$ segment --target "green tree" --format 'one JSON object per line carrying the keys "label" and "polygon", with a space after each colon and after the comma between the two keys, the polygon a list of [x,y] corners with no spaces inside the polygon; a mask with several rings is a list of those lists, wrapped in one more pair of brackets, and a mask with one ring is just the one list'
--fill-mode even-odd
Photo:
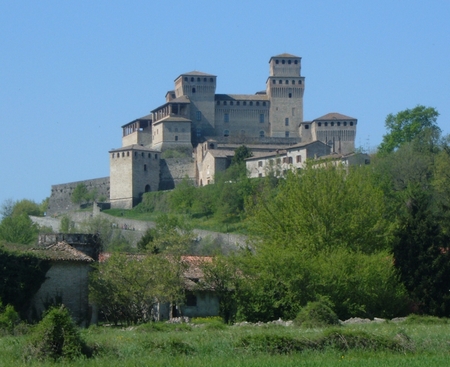
{"label": "green tree", "polygon": [[383,140],[378,149],[379,154],[386,154],[392,152],[406,142],[410,142],[417,138],[422,134],[425,134],[425,136],[437,138],[439,136],[440,130],[436,123],[439,114],[437,110],[431,107],[427,107],[419,105],[414,108],[401,111],[396,114],[390,114],[386,117],[385,126],[388,132],[383,136]]}
{"label": "green tree", "polygon": [[33,330],[27,350],[29,357],[36,358],[42,360],[47,358],[56,360],[62,358],[72,359],[89,354],[89,350],[85,342],[82,338],[67,309],[63,306],[51,309]]}
{"label": "green tree", "polygon": [[195,238],[191,228],[187,224],[187,223],[178,217],[165,214],[161,214],[156,220],[156,227],[148,229],[142,238],[138,241],[137,246],[140,251],[145,250],[153,253],[168,252],[175,254],[185,254],[191,248]]}
{"label": "green tree", "polygon": [[88,200],[89,192],[85,184],[83,183],[79,183],[75,188],[72,193],[71,197],[71,201],[75,204],[80,204]]}
{"label": "green tree", "polygon": [[14,216],[5,217],[0,223],[0,238],[8,242],[14,243],[27,244],[31,244],[37,241],[38,234],[39,232],[39,228],[37,224],[33,223],[26,213],[22,213]]}
{"label": "green tree", "polygon": [[124,237],[121,230],[116,227],[114,227],[112,222],[106,218],[99,216],[95,216],[97,217],[87,219],[80,223],[79,230],[83,233],[95,234],[99,235],[102,245],[104,251],[131,251],[132,249],[130,243],[128,239]]}
{"label": "green tree", "polygon": [[130,324],[134,324],[153,320],[153,306],[159,302],[163,303],[170,302],[175,303],[182,302],[184,295],[183,270],[180,258],[163,255],[148,254],[144,255],[128,255],[121,253],[115,253],[104,262],[97,265],[97,269],[92,274],[90,280],[90,292],[92,299],[100,308],[107,320],[117,323],[121,321]]}
{"label": "green tree", "polygon": [[395,233],[397,239],[394,246],[395,265],[400,271],[401,279],[409,293],[410,298],[414,305],[417,312],[439,316],[450,317],[450,293],[448,283],[450,276],[450,253],[448,245],[450,241],[450,236],[443,232],[439,224],[440,220],[436,217],[436,213],[432,210],[430,193],[416,186],[410,186],[404,196],[404,214],[400,219],[398,228]]}
{"label": "green tree", "polygon": [[241,164],[245,163],[245,159],[253,156],[252,152],[251,151],[247,146],[243,145],[242,145],[235,150],[234,155],[232,159],[232,164]]}
{"label": "green tree", "polygon": [[325,167],[308,167],[300,172],[289,174],[277,189],[275,196],[261,197],[253,209],[252,225],[254,232],[263,239],[263,243],[280,246],[293,246],[315,250],[320,250],[342,246],[358,251],[369,253],[388,247],[390,238],[391,225],[384,216],[386,209],[383,191],[377,186],[375,178],[370,170],[360,166],[349,171],[331,164]]}
{"label": "green tree", "polygon": [[193,204],[195,200],[196,193],[196,189],[194,186],[192,181],[186,176],[175,188],[174,190],[170,192],[169,199],[172,210],[182,213],[190,213],[192,209]]}
{"label": "green tree", "polygon": [[235,293],[239,283],[239,272],[232,260],[232,257],[227,258],[220,256],[213,257],[211,262],[207,261],[203,262],[201,266],[204,276],[201,283],[199,284],[199,288],[205,290],[213,290],[219,301],[219,313],[225,323],[229,323],[233,322],[236,316],[237,308],[237,303]]}

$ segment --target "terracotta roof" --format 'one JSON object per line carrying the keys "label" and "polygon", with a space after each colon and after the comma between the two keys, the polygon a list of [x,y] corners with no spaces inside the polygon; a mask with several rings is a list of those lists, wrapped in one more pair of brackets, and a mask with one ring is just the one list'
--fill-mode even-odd
{"label": "terracotta roof", "polygon": [[47,260],[60,261],[70,261],[85,262],[90,263],[95,261],[91,257],[77,250],[64,241],[41,247],[32,248],[31,251],[40,257]]}
{"label": "terracotta roof", "polygon": [[314,119],[314,121],[325,120],[356,120],[355,118],[351,117],[338,113],[329,113],[321,117]]}
{"label": "terracotta roof", "polygon": [[134,145],[131,145],[115,149],[109,151],[110,153],[115,152],[125,151],[134,150],[139,151],[154,152],[158,152],[160,151],[156,150],[140,145],[136,144],[132,144]]}

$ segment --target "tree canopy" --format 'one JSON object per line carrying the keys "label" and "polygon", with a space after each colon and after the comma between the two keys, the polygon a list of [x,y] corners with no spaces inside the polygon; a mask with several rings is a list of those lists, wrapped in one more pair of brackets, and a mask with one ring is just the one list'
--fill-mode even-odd
{"label": "tree canopy", "polygon": [[401,111],[396,114],[389,114],[386,118],[385,125],[387,132],[384,136],[378,150],[380,154],[386,154],[395,150],[405,143],[410,142],[417,138],[422,134],[427,134],[433,136],[439,135],[440,130],[436,122],[439,115],[438,111],[435,108],[419,105],[414,108]]}

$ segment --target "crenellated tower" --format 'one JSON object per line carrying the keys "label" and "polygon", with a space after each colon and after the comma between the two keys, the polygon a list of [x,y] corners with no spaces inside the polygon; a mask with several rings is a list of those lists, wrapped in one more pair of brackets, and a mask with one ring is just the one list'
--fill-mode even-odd
{"label": "crenellated tower", "polygon": [[280,55],[272,57],[269,62],[270,68],[270,73],[266,83],[266,90],[270,103],[269,121],[270,125],[270,137],[298,137],[298,129],[299,125],[303,120],[303,98],[305,83],[305,78],[301,76],[301,58],[290,54],[285,53]]}

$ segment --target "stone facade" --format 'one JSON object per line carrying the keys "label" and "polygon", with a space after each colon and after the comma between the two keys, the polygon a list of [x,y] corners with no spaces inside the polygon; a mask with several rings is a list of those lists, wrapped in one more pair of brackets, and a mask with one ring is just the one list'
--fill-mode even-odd
{"label": "stone facade", "polygon": [[80,205],[72,203],[71,198],[73,191],[78,184],[85,184],[89,191],[96,190],[98,197],[104,196],[106,198],[110,197],[110,177],[103,177],[105,178],[100,178],[55,185],[52,185],[51,189],[51,193],[46,215],[57,215],[79,209]]}
{"label": "stone facade", "polygon": [[110,172],[111,192],[110,197],[111,207],[118,208],[130,209],[139,202],[143,193],[153,191],[157,191],[159,187],[160,163],[160,151],[138,145],[132,145],[110,151]]}
{"label": "stone facade", "polygon": [[[110,150],[110,200],[112,208],[131,208],[139,202],[143,193],[149,191],[172,189],[185,175],[199,186],[214,182],[214,175],[228,167],[237,146],[245,145],[254,152],[273,153],[295,145],[319,141],[330,147],[330,152],[345,155],[354,151],[357,119],[337,113],[330,113],[312,121],[303,121],[303,99],[305,88],[305,77],[301,75],[301,57],[285,53],[269,58],[269,75],[265,83],[265,89],[252,94],[216,94],[217,76],[198,71],[184,73],[175,78],[174,89],[166,92],[164,104],[152,110],[150,114],[134,120],[122,126],[122,148]],[[160,154],[172,150],[192,151],[193,160],[183,162],[184,168],[163,159]],[[139,156],[142,152],[159,158],[145,162]]]}
{"label": "stone facade", "polygon": [[[50,235],[39,235],[38,247],[31,249],[36,255],[51,262],[51,266],[46,275],[46,279],[32,299],[32,305],[29,312],[30,318],[37,317],[41,317],[43,313],[49,306],[53,305],[64,304],[69,310],[73,319],[78,323],[86,326],[90,320],[89,294],[88,285],[89,274],[91,266],[98,257],[100,249],[100,244],[96,236],[83,234],[48,234]],[[69,240],[73,246],[68,243]]]}

